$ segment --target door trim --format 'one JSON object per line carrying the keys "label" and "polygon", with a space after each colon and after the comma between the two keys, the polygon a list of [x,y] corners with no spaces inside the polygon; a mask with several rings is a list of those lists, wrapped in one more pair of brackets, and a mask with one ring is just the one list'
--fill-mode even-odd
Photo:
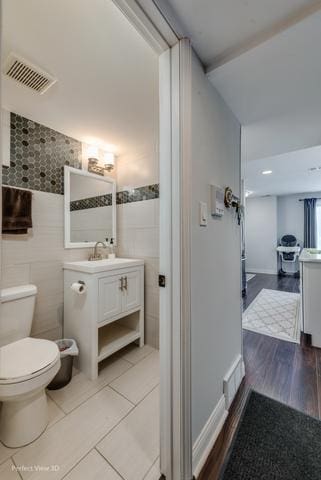
{"label": "door trim", "polygon": [[172,303],[172,201],[172,177],[171,173],[172,163],[172,137],[171,114],[172,110],[171,75],[172,51],[169,49],[159,56],[159,95],[160,119],[159,136],[160,150],[159,154],[161,194],[160,199],[160,273],[164,275],[166,284],[165,288],[159,288],[160,298],[160,415],[161,422],[160,433],[160,471],[167,480],[172,480],[172,424],[173,420],[172,409]]}
{"label": "door trim", "polygon": [[161,471],[167,480],[192,480],[191,395],[191,350],[190,327],[191,312],[190,273],[190,135],[191,123],[191,47],[188,39],[184,39],[160,57],[160,179],[161,183],[160,212],[160,272],[166,276],[167,287],[160,292],[161,304],[160,323],[161,327],[160,344],[161,368],[161,416],[162,420],[161,441]]}
{"label": "door trim", "polygon": [[180,243],[181,251],[181,329],[181,370],[180,374],[182,393],[181,414],[183,427],[181,434],[181,447],[183,467],[182,471],[185,479],[188,480],[192,479],[192,438],[191,415],[191,399],[192,395],[191,390],[191,229],[190,222],[191,218],[190,214],[191,210],[191,180],[192,176],[191,167],[191,128],[192,74],[192,51],[190,40],[186,38],[180,41],[180,139],[181,143],[180,160],[180,171],[181,193],[180,203],[181,235]]}
{"label": "door trim", "polygon": [[[156,6],[152,4],[149,9],[154,6],[153,10],[148,12],[136,0],[112,0],[113,2],[121,11],[157,54],[161,54],[177,42],[177,38],[164,17]],[[152,19],[149,15],[152,15]]]}

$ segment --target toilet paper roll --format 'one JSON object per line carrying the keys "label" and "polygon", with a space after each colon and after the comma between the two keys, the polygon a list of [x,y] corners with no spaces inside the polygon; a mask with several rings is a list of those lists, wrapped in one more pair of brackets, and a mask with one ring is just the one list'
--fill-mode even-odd
{"label": "toilet paper roll", "polygon": [[84,294],[86,292],[87,288],[85,284],[81,282],[74,282],[71,286],[70,288],[75,292],[80,295]]}

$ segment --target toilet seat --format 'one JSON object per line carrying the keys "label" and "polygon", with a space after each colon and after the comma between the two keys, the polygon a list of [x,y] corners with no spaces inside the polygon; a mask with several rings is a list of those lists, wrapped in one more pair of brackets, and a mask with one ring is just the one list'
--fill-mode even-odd
{"label": "toilet seat", "polygon": [[31,338],[27,337],[4,346],[0,348],[0,385],[9,384],[14,384],[29,380],[43,374],[55,364],[60,357],[60,353],[56,343],[48,340]]}

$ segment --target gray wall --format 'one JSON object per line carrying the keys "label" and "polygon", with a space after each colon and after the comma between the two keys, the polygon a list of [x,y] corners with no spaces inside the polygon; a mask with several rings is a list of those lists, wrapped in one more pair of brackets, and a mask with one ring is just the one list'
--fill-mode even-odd
{"label": "gray wall", "polygon": [[229,185],[238,195],[240,179],[240,125],[206,77],[195,55],[192,65],[192,223],[191,227],[192,241],[192,391],[192,429],[193,443],[196,440],[223,394],[223,377],[241,351],[240,273],[240,228],[237,224],[234,212],[226,210],[223,219],[209,218],[208,227],[199,227],[199,201],[207,202],[209,208],[209,183],[224,186]]}

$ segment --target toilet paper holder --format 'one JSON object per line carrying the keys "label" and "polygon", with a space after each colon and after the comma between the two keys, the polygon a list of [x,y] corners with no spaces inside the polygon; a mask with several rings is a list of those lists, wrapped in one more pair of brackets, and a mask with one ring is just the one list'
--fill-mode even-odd
{"label": "toilet paper holder", "polygon": [[78,281],[72,283],[71,285],[74,285],[72,284],[77,283],[85,286],[86,285],[84,281],[80,280],[76,280]]}
{"label": "toilet paper holder", "polygon": [[85,282],[81,280],[78,280],[70,285],[70,288],[75,292],[81,295],[82,294],[86,292],[87,288]]}

